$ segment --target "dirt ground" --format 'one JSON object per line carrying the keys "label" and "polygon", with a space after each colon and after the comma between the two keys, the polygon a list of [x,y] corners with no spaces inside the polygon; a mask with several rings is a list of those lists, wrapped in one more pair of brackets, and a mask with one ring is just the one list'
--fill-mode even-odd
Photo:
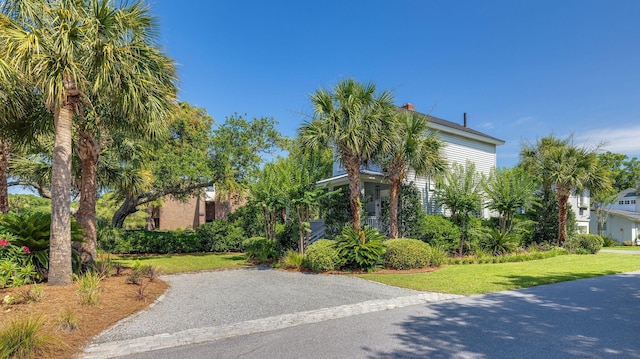
{"label": "dirt ground", "polygon": [[[9,288],[0,290],[0,328],[12,320],[31,316],[43,318],[45,333],[52,336],[58,344],[48,348],[47,353],[37,356],[55,359],[66,359],[74,357],[91,338],[108,328],[120,320],[147,307],[157,299],[169,286],[157,278],[147,286],[144,292],[144,297],[141,301],[138,296],[139,285],[126,284],[126,272],[119,276],[113,276],[104,279],[100,282],[101,294],[101,300],[98,306],[81,305],[77,282],[67,287],[50,287],[45,284],[41,284],[45,296],[37,302],[25,304],[15,304],[11,305],[1,304],[4,297],[8,294],[18,298],[20,293],[27,290],[31,286],[25,286],[17,288]],[[72,310],[75,314],[79,324],[78,330],[65,331],[60,328],[58,317],[67,309]]]}

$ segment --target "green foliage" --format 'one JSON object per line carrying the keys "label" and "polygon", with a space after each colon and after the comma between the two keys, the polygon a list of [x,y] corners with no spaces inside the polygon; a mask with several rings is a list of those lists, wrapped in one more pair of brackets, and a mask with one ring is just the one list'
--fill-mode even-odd
{"label": "green foliage", "polygon": [[421,240],[429,244],[433,247],[438,247],[443,249],[449,253],[454,253],[457,249],[458,243],[460,236],[460,229],[452,221],[445,217],[440,215],[426,215],[418,224],[416,238]]}
{"label": "green foliage", "polygon": [[10,211],[11,209],[14,213],[23,215],[37,213],[50,213],[51,204],[51,200],[34,195],[28,194],[9,194],[8,200]]}
{"label": "green foliage", "polygon": [[46,333],[44,329],[44,321],[41,317],[37,317],[27,316],[29,317],[16,318],[4,324],[0,330],[0,359],[47,357],[47,350],[56,345],[57,341],[51,336]]}
{"label": "green foliage", "polygon": [[[541,196],[533,204],[529,211],[525,212],[525,217],[536,224],[533,230],[530,234],[524,236],[524,244],[529,245],[533,243],[552,243],[557,241],[558,233],[558,204],[557,199],[553,196]],[[567,216],[567,233],[575,233],[577,229],[575,214],[569,206]]]}
{"label": "green foliage", "polygon": [[612,247],[617,246],[620,244],[613,239],[605,236],[606,237],[602,237],[603,239],[603,247]]}
{"label": "green foliage", "polygon": [[25,248],[10,244],[11,237],[5,234],[0,240],[0,288],[21,286],[35,281],[37,274],[35,266],[33,265],[29,254],[25,252]]}
{"label": "green foliage", "polygon": [[513,252],[519,246],[519,240],[517,235],[511,231],[504,232],[496,228],[482,228],[480,234],[480,246],[483,250],[495,255],[505,255]]}
{"label": "green foliage", "polygon": [[630,158],[626,155],[606,151],[606,152],[598,154],[598,159],[602,166],[609,170],[615,192],[620,192],[629,188],[636,188],[638,179],[640,176],[640,161],[637,157]]}
{"label": "green foliage", "polygon": [[[5,214],[0,216],[0,230],[11,233],[14,237],[12,243],[18,246],[26,246],[33,252],[49,250],[49,242],[51,222],[51,213],[45,213],[37,212],[32,214],[19,215],[13,214]],[[75,220],[72,220],[71,231],[71,238],[73,242],[82,242],[82,230]]]}
{"label": "green foliage", "polygon": [[349,202],[349,188],[345,186],[339,188],[339,191],[331,193],[327,196],[320,199],[321,216],[324,220],[325,228],[325,236],[330,239],[336,238],[341,232],[345,225],[345,224],[350,223],[351,217]]}
{"label": "green foliage", "polygon": [[78,293],[80,297],[81,304],[89,306],[99,306],[101,299],[101,289],[99,283],[104,278],[94,271],[86,271],[83,275],[76,277],[79,285]]}
{"label": "green foliage", "polygon": [[[28,248],[30,260],[34,265],[41,278],[45,278],[47,274],[49,265],[49,244],[51,224],[51,213],[34,212],[30,214],[24,214],[17,215],[11,213],[0,215],[0,232],[9,233],[12,235],[10,242],[15,246]],[[71,241],[77,243],[83,241],[83,233],[81,228],[77,222],[72,217],[71,222]],[[79,268],[79,261],[78,257],[74,252],[73,257],[74,270]]]}
{"label": "green foliage", "polygon": [[242,242],[244,235],[242,228],[236,226],[230,222],[221,220],[218,220],[211,222],[200,225],[196,230],[196,233],[200,240],[200,244],[202,247],[202,251],[211,252],[238,252],[242,251]]}
{"label": "green foliage", "polygon": [[[402,183],[399,192],[398,215],[398,233],[399,237],[416,238],[420,235],[420,227],[424,219],[427,215],[422,204],[422,198],[420,191],[413,183],[409,184]],[[382,228],[382,232],[387,232],[389,227],[389,201],[386,199],[382,201],[381,209],[380,222]]]}
{"label": "green foliage", "polygon": [[234,224],[234,225],[243,229],[244,233],[247,237],[251,237],[258,236],[264,232],[264,216],[259,205],[254,202],[249,202],[228,215],[228,221]]}
{"label": "green foliage", "polygon": [[332,240],[320,239],[309,246],[305,252],[303,262],[304,266],[314,271],[322,272],[323,271],[335,270],[341,266],[341,260],[338,252],[336,248],[336,242]]}
{"label": "green foliage", "polygon": [[304,259],[304,255],[301,254],[293,250],[288,250],[279,261],[279,267],[284,268],[293,269],[297,269],[301,267],[303,263]]}
{"label": "green foliage", "polygon": [[108,253],[121,254],[151,254],[184,253],[204,252],[210,250],[217,245],[231,245],[235,243],[233,238],[237,238],[237,231],[231,227],[228,233],[232,233],[233,236],[228,243],[226,238],[221,242],[215,242],[215,239],[208,237],[204,239],[195,232],[178,230],[172,231],[123,230],[109,227],[105,227],[98,232],[98,247]]}
{"label": "green foliage", "polygon": [[439,267],[443,264],[448,260],[448,254],[446,250],[438,246],[429,246],[429,254],[428,256],[430,260],[430,266],[435,267]]}
{"label": "green foliage", "polygon": [[371,270],[380,265],[382,261],[382,257],[385,252],[385,247],[382,241],[386,238],[376,229],[365,226],[361,231],[355,231],[351,225],[346,225],[341,234],[337,237],[336,246],[338,253],[344,266],[350,269]]}
{"label": "green foliage", "polygon": [[520,168],[517,167],[509,169],[504,168],[493,170],[487,180],[483,182],[483,188],[490,201],[487,208],[497,211],[500,215],[500,231],[504,233],[512,229],[512,223],[517,209],[527,209],[534,199],[534,194],[536,190],[536,184],[533,178]]}
{"label": "green foliage", "polygon": [[253,237],[247,239],[243,241],[243,245],[246,254],[249,259],[257,263],[266,263],[274,260],[278,254],[274,242],[266,238],[262,237]]}
{"label": "green foliage", "polygon": [[[111,223],[114,215],[121,203],[120,199],[117,197],[115,192],[108,192],[96,200],[96,218],[99,223]],[[141,229],[145,228],[149,214],[147,211],[141,209],[134,213],[127,216],[123,224],[123,228],[130,229]],[[101,166],[103,162],[101,156]],[[139,207],[143,209],[143,206]]]}
{"label": "green foliage", "polygon": [[72,331],[78,329],[80,326],[78,317],[76,313],[71,309],[67,308],[60,313],[57,317],[56,321],[59,328],[63,331]]}
{"label": "green foliage", "polygon": [[480,177],[476,171],[473,163],[468,161],[465,166],[458,164],[453,164],[452,167],[445,171],[444,176],[436,177],[436,187],[435,194],[436,202],[444,206],[450,213],[453,221],[460,229],[461,235],[459,239],[459,255],[462,255],[469,236],[471,218],[481,212],[482,192]]}
{"label": "green foliage", "polygon": [[601,250],[604,244],[604,239],[600,236],[593,234],[582,233],[572,236],[566,241],[565,246],[569,251],[579,254],[583,253],[588,254],[594,254]]}
{"label": "green foliage", "polygon": [[396,269],[411,269],[424,267],[430,264],[430,260],[429,256],[430,252],[430,246],[420,240],[403,238],[396,239],[392,239],[385,242],[386,251],[383,256],[385,267]]}

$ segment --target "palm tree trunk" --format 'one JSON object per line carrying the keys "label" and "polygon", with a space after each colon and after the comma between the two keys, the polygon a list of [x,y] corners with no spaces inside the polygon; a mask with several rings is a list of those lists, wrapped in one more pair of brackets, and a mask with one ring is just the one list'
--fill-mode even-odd
{"label": "palm tree trunk", "polygon": [[352,221],[352,225],[355,231],[357,232],[361,230],[360,213],[361,206],[360,195],[360,163],[356,160],[352,160],[350,161],[345,161],[345,166],[349,182],[349,186],[350,192],[349,197]]}
{"label": "palm tree trunk", "polygon": [[390,238],[398,238],[398,215],[399,193],[401,180],[397,179],[392,179],[391,182],[389,202],[389,222]]}
{"label": "palm tree trunk", "polygon": [[73,103],[67,102],[62,108],[56,109],[54,116],[55,126],[55,135],[52,166],[52,195],[51,206],[52,214],[50,244],[50,257],[48,279],[48,285],[55,286],[66,286],[72,283],[71,243],[70,226],[70,196],[71,174],[71,142],[73,111]]}
{"label": "palm tree trunk", "polygon": [[0,140],[0,213],[9,213],[8,194],[8,164],[10,153],[10,149],[8,144],[4,141]]}
{"label": "palm tree trunk", "polygon": [[83,231],[84,242],[79,245],[80,254],[83,266],[93,266],[97,257],[96,249],[97,245],[96,222],[96,207],[97,175],[98,161],[101,150],[100,146],[92,135],[83,128],[78,131],[79,142],[77,146],[80,159],[81,159],[81,173],[80,196],[79,207],[76,216]]}
{"label": "palm tree trunk", "polygon": [[567,225],[568,202],[570,190],[558,188],[557,193],[557,198],[559,210],[558,225],[558,245],[561,247],[566,240],[567,236]]}

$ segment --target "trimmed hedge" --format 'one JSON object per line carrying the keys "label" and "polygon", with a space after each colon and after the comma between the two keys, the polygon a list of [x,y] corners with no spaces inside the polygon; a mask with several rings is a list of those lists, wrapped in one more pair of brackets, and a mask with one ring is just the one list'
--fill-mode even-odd
{"label": "trimmed hedge", "polygon": [[314,271],[327,271],[339,268],[340,264],[340,258],[337,250],[335,241],[326,239],[321,239],[311,244],[307,249],[304,255],[303,265],[308,268]]}
{"label": "trimmed hedge", "polygon": [[429,257],[430,251],[430,246],[422,241],[415,239],[399,238],[389,240],[384,243],[387,249],[383,256],[385,267],[395,269],[410,269],[421,268],[429,265],[430,261]]}
{"label": "trimmed hedge", "polygon": [[164,231],[130,230],[108,227],[101,228],[98,232],[98,244],[99,248],[109,253],[118,254],[156,254],[179,253],[212,252],[238,252],[242,251],[243,230],[225,221],[215,221],[200,226],[197,231]]}

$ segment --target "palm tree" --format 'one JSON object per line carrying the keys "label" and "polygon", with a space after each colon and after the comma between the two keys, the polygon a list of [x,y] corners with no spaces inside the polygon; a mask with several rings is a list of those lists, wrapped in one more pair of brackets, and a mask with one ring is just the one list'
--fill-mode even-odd
{"label": "palm tree", "polygon": [[503,235],[511,230],[513,219],[518,208],[524,208],[532,203],[536,189],[536,183],[530,175],[520,168],[516,167],[509,169],[505,168],[493,170],[486,181],[483,181],[483,188],[489,200],[487,208],[497,211],[500,215],[500,230]]}
{"label": "palm tree", "polygon": [[544,184],[555,190],[556,198],[559,207],[558,214],[558,245],[562,245],[567,237],[567,223],[568,201],[572,191],[580,193],[586,190],[591,190],[595,192],[602,192],[612,186],[606,170],[598,161],[597,148],[579,147],[572,143],[571,138],[564,140],[559,140],[552,135],[539,140],[536,147],[524,147],[521,154],[523,164],[527,169],[541,173]]}
{"label": "palm tree", "polygon": [[480,177],[475,170],[475,165],[471,162],[467,162],[465,166],[455,163],[449,169],[445,170],[443,176],[438,176],[436,180],[436,187],[435,196],[437,203],[445,207],[449,212],[452,220],[458,225],[461,230],[461,235],[459,243],[459,255],[463,255],[463,248],[469,232],[469,224],[471,216],[480,211],[483,197]]}
{"label": "palm tree", "polygon": [[71,280],[70,202],[71,168],[71,142],[74,116],[93,111],[101,104],[112,106],[111,110],[124,118],[144,117],[147,113],[162,113],[167,97],[151,95],[160,93],[170,96],[174,87],[174,69],[171,61],[167,61],[154,44],[156,25],[146,6],[139,1],[119,7],[108,0],[66,1],[49,1],[25,0],[4,2],[9,4],[0,18],[0,42],[6,62],[14,69],[29,78],[42,93],[47,107],[54,113],[55,135],[52,165],[52,214],[49,279],[49,285],[69,285]]}
{"label": "palm tree", "polygon": [[391,185],[389,203],[390,219],[390,238],[398,238],[398,203],[400,186],[411,169],[416,176],[435,175],[442,172],[446,165],[441,153],[443,145],[434,132],[430,132],[427,120],[424,116],[410,112],[400,111],[396,113],[398,128],[394,131],[396,136],[389,151],[382,154],[381,161],[383,170]]}
{"label": "palm tree", "polygon": [[363,84],[351,79],[346,79],[337,84],[331,92],[321,88],[311,95],[310,99],[314,107],[314,117],[311,122],[306,122],[299,130],[301,139],[305,145],[314,148],[318,148],[330,145],[334,146],[336,155],[341,164],[345,167],[349,182],[350,194],[349,198],[353,229],[360,231],[360,171],[361,167],[374,159],[377,153],[388,151],[391,147],[394,118],[391,113],[393,99],[391,93],[386,91],[376,95],[376,88],[373,83]]}

